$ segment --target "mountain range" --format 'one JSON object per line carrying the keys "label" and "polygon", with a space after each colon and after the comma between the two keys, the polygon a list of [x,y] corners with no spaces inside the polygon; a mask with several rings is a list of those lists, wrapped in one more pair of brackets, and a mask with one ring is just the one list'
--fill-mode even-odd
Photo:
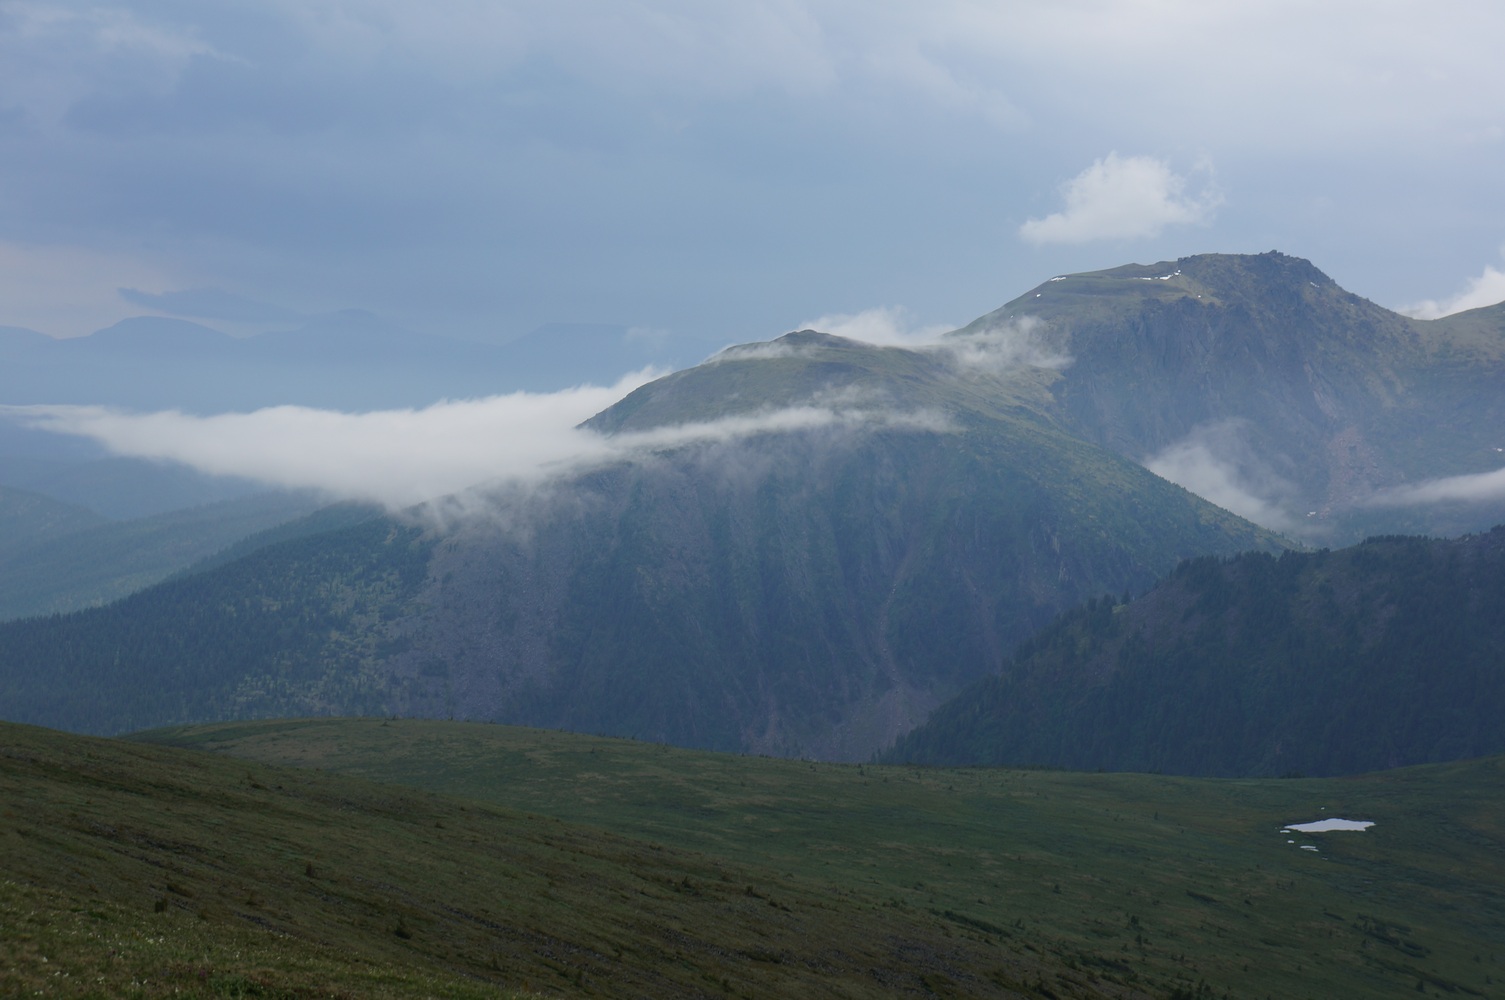
{"label": "mountain range", "polygon": [[[881,747],[1065,607],[1106,589],[1145,588],[1186,555],[1280,545],[1274,537],[1115,455],[1062,433],[1037,411],[1046,402],[1040,369],[959,367],[951,352],[893,351],[808,331],[729,355],[647,385],[592,421],[614,441],[639,441],[632,458],[573,473],[540,490],[486,492],[428,518],[378,519],[269,546],[209,572],[163,584],[96,612],[10,624],[0,631],[6,702],[22,720],[108,732],[191,719],[349,711],[503,719],[713,748],[862,759]],[[47,674],[19,669],[45,657]],[[52,696],[60,681],[73,693],[64,701]]]}
{"label": "mountain range", "polygon": [[1347,294],[1306,261],[1277,254],[1209,255],[1052,279],[968,326],[931,342],[882,347],[811,331],[726,350],[700,365],[651,382],[586,423],[608,457],[560,467],[542,486],[499,482],[404,515],[342,517],[241,546],[241,557],[143,591],[103,609],[0,626],[0,701],[8,718],[101,733],[186,721],[295,714],[401,714],[497,720],[628,736],[699,747],[835,759],[865,759],[922,721],[933,707],[996,671],[1016,646],[1063,611],[1093,596],[1144,592],[1185,558],[1348,542],[1376,529],[1457,533],[1505,520],[1489,476],[1500,465],[1505,306],[1422,323]]}
{"label": "mountain range", "polygon": [[1485,529],[1505,518],[1505,487],[1488,494],[1459,483],[1424,506],[1404,503],[1404,487],[1438,479],[1498,472],[1505,458],[1505,303],[1426,322],[1402,316],[1346,291],[1306,260],[1272,252],[1258,255],[1206,255],[1051,279],[960,331],[986,330],[1007,322],[1029,322],[1044,348],[1073,358],[1052,391],[1058,417],[1074,434],[1136,460],[1263,524],[1315,544],[1345,544],[1375,533],[1412,532],[1446,534]]}

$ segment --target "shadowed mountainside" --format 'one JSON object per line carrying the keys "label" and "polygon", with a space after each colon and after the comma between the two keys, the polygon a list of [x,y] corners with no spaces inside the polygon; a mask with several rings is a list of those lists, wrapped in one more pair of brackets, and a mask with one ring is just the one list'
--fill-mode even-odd
{"label": "shadowed mountainside", "polygon": [[[1062,609],[1100,591],[1146,587],[1184,556],[1279,545],[1277,540],[1113,454],[1064,434],[1041,411],[1052,370],[1017,364],[963,365],[951,352],[885,349],[803,332],[757,349],[739,350],[642,388],[596,419],[595,426],[636,445],[633,458],[561,479],[542,491],[470,499],[469,513],[443,529],[381,521],[271,547],[208,573],[141,593],[109,609],[0,628],[0,682],[13,719],[105,732],[179,721],[316,712],[372,712],[486,718],[728,749],[861,760],[888,743]],[[679,440],[694,420],[713,428]],[[41,675],[24,664],[48,661]]]}
{"label": "shadowed mountainside", "polygon": [[1505,746],[1505,526],[1484,534],[1450,541],[1386,536],[1335,552],[1242,555],[1228,561],[1209,556],[1186,563],[1156,588],[1125,606],[1107,597],[1074,610],[1020,648],[999,674],[971,686],[883,756],[885,760],[947,765],[1006,764],[1210,775],[1341,774],[1499,753]]}

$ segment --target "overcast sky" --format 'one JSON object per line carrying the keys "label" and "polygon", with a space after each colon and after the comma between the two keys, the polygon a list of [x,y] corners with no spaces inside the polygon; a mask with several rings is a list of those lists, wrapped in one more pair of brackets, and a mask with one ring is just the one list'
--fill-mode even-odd
{"label": "overcast sky", "polygon": [[965,323],[1054,274],[1210,252],[1282,251],[1309,258],[1347,288],[1383,304],[1438,311],[1505,298],[1505,7],[1498,0],[1222,2],[776,0],[772,2],[413,0],[0,0],[0,322],[61,336],[83,334],[130,315],[168,311],[239,332],[317,312],[358,306],[425,332],[504,340],[548,322],[616,323],[715,345],[771,337],[811,319],[883,308],[921,327]]}

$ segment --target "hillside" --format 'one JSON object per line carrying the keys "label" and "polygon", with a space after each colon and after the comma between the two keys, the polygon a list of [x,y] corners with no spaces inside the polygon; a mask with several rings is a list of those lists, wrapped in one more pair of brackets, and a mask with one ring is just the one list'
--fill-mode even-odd
{"label": "hillside", "polygon": [[380,713],[485,719],[645,738],[698,747],[865,760],[1063,609],[1103,590],[1143,589],[1187,555],[1279,546],[1279,541],[1113,454],[1064,434],[1043,412],[1054,370],[1028,366],[964,367],[948,352],[885,349],[809,332],[720,357],[642,388],[592,422],[626,447],[623,459],[563,477],[539,492],[498,491],[469,500],[448,523],[387,521],[281,544],[188,580],[175,581],[95,612],[0,627],[0,693],[10,719],[105,733],[166,723],[307,713]]}
{"label": "hillside", "polygon": [[[155,516],[123,521],[84,520],[79,527],[53,537],[48,533],[12,528],[8,540],[14,539],[0,563],[0,620],[74,610],[107,603],[180,572],[251,536],[310,513],[320,504],[307,494],[271,493],[194,507]],[[19,492],[0,489],[0,498]]]}
{"label": "hillside", "polygon": [[[647,848],[668,865],[695,860],[688,887],[706,895],[662,893],[640,901],[646,916],[616,925],[627,963],[645,955],[620,937],[656,920],[662,906],[687,906],[676,951],[694,968],[727,924],[696,921],[738,914],[747,878],[776,873],[772,887],[754,880],[752,899],[783,928],[806,937],[774,964],[747,955],[777,951],[763,937],[745,937],[722,954],[733,984],[745,982],[737,967],[796,975],[813,948],[825,955],[849,954],[836,941],[900,942],[937,932],[954,952],[939,970],[923,948],[901,948],[905,980],[883,980],[883,995],[985,996],[993,988],[1039,997],[1139,991],[1157,997],[1410,997],[1419,993],[1491,997],[1504,974],[1505,894],[1498,758],[1336,780],[1206,780],[1154,776],[838,765],[692,752],[652,745],[503,727],[415,721],[305,720],[205,727],[142,736],[212,751],[246,767],[298,765],[324,781],[347,774],[533,814],[561,831],[597,830]],[[1365,833],[1290,834],[1283,825],[1330,817],[1374,821]],[[833,957],[818,981],[834,995],[861,995]],[[719,891],[717,869],[733,876],[730,896]],[[1024,976],[1009,969],[1015,960],[1035,963]],[[609,883],[596,905],[617,905]],[[573,883],[555,876],[561,901]]]}
{"label": "hillside", "polygon": [[33,492],[0,485],[0,555],[8,560],[15,550],[32,545],[48,543],[106,522],[106,518],[94,511]]}
{"label": "hillside", "polygon": [[884,759],[933,764],[1008,764],[1212,775],[1340,774],[1505,752],[1505,526],[1488,533],[1449,541],[1385,536],[1345,550],[1195,559],[1153,589],[1125,606],[1107,598],[1074,610],[1020,648],[999,675],[978,682],[897,743]]}
{"label": "hillside", "polygon": [[263,997],[768,996],[890,997],[896,991],[1007,998],[1033,995],[1028,984],[1048,980],[1061,997],[1145,997],[1116,974],[1069,968],[1067,961],[927,909],[888,906],[880,890],[722,853],[709,854],[483,801],[202,754],[0,724],[0,839],[7,860],[0,895],[0,991],[7,995]]}

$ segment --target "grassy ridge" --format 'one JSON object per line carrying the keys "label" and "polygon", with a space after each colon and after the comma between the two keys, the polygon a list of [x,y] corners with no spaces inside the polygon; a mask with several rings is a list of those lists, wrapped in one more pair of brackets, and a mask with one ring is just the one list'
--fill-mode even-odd
{"label": "grassy ridge", "polygon": [[[645,744],[492,726],[401,721],[318,720],[203,727],[150,734],[152,738],[278,764],[309,766],[498,803],[669,849],[685,849],[709,863],[753,866],[775,878],[774,896],[808,892],[830,908],[810,929],[847,942],[852,919],[866,940],[878,913],[899,921],[913,933],[953,933],[952,942],[1046,964],[1040,985],[1061,996],[1087,987],[1192,996],[1200,988],[1235,997],[1417,996],[1417,990],[1461,996],[1505,996],[1505,816],[1498,807],[1505,759],[1496,758],[1343,779],[1214,781],[1143,775],[831,765],[692,752]],[[1326,816],[1374,820],[1369,833],[1294,837],[1278,833],[1283,825]],[[970,970],[968,993],[988,981],[990,958],[969,969],[958,956],[943,974],[955,982]]]}
{"label": "grassy ridge", "polygon": [[[1045,982],[1055,996],[1146,996],[1090,970],[1071,970],[1003,929],[889,902],[876,890],[724,853],[701,852],[498,805],[310,770],[3,724],[0,735],[0,996],[508,997],[524,993],[579,996],[1024,996]],[[408,732],[406,724],[348,722],[351,736]],[[274,723],[260,733],[300,732]],[[451,729],[461,739],[484,728]]]}

